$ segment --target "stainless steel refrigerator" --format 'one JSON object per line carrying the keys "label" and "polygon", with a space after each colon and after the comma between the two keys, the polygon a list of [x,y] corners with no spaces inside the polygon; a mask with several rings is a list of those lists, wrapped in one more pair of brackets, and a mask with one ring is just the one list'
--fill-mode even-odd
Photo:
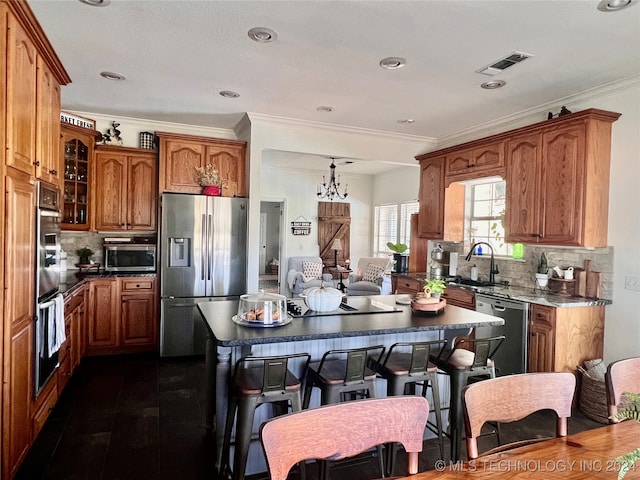
{"label": "stainless steel refrigerator", "polygon": [[161,357],[196,355],[205,353],[206,329],[197,308],[199,302],[235,298],[246,292],[247,246],[247,199],[170,193],[165,193],[162,197],[161,209],[160,242],[161,325],[160,334],[160,353]]}

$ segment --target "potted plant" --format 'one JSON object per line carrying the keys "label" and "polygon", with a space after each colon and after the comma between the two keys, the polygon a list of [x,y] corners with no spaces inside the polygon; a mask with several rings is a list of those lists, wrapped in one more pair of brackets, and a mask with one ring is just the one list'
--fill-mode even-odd
{"label": "potted plant", "polygon": [[[617,414],[612,417],[618,420],[634,420],[640,423],[640,394],[628,392],[624,392],[621,403],[625,406],[619,409]],[[622,479],[634,466],[637,461],[640,460],[640,448],[638,448],[628,453],[615,458],[615,461],[619,463],[620,468],[618,475],[618,480]]]}
{"label": "potted plant", "polygon": [[408,249],[407,245],[402,243],[398,243],[388,242],[387,246],[390,250],[394,252],[393,256],[394,256],[395,269],[396,273],[406,273],[408,270],[408,256],[403,253]]}
{"label": "potted plant", "polygon": [[446,288],[446,284],[443,280],[439,279],[430,279],[426,278],[424,282],[423,290],[425,294],[429,294],[433,297],[439,297],[444,292]]}
{"label": "potted plant", "polygon": [[546,287],[548,283],[548,266],[546,257],[543,251],[540,257],[538,265],[538,269],[536,275],[536,282],[539,287],[542,288]]}
{"label": "potted plant", "polygon": [[222,182],[217,169],[212,164],[208,164],[205,166],[195,166],[196,174],[196,180],[203,188],[202,193],[206,195],[215,196],[221,196],[221,190]]}
{"label": "potted plant", "polygon": [[87,247],[84,247],[77,249],[75,253],[79,258],[79,264],[83,265],[87,265],[90,264],[90,258],[94,255],[94,251]]}

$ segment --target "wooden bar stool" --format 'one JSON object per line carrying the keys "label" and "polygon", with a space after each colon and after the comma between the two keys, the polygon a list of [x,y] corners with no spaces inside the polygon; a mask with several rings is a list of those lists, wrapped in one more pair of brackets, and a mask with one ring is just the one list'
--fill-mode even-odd
{"label": "wooden bar stool", "polygon": [[[420,386],[422,396],[426,398],[428,386],[432,387],[433,410],[435,414],[435,425],[428,422],[427,427],[438,436],[441,458],[444,459],[444,438],[441,414],[437,367],[429,360],[432,355],[438,357],[447,344],[447,339],[423,342],[399,342],[392,345],[381,364],[372,364],[378,375],[387,380],[387,396],[416,395],[416,386]],[[387,475],[392,475],[395,463],[396,444],[389,444],[387,450]]]}
{"label": "wooden bar stool", "polygon": [[302,410],[301,393],[301,382],[288,368],[289,362],[294,359],[303,362],[302,371],[306,372],[310,359],[310,353],[300,353],[280,356],[262,357],[243,357],[236,362],[230,389],[228,409],[223,446],[222,459],[219,472],[221,477],[226,476],[228,472],[232,430],[237,413],[235,444],[232,478],[236,480],[244,480],[246,464],[252,434],[255,409],[263,403],[272,403],[275,416],[288,413],[289,405],[293,412]]}
{"label": "wooden bar stool", "polygon": [[[321,405],[339,403],[345,400],[376,397],[376,372],[368,367],[369,362],[379,363],[386,348],[382,345],[358,348],[331,350],[324,353],[320,361],[310,362],[307,368],[303,406],[304,410],[309,407],[313,387],[319,388],[321,393]],[[320,460],[320,479],[328,480],[329,472],[329,462]],[[381,474],[384,477],[384,466],[382,454],[382,447],[378,446],[378,457]]]}
{"label": "wooden bar stool", "polygon": [[460,446],[463,424],[462,391],[471,379],[478,380],[485,378],[495,378],[495,366],[492,358],[505,339],[505,335],[482,339],[456,339],[451,350],[443,349],[438,356],[432,356],[431,360],[438,368],[450,376],[450,421],[451,461],[458,461],[460,456]]}

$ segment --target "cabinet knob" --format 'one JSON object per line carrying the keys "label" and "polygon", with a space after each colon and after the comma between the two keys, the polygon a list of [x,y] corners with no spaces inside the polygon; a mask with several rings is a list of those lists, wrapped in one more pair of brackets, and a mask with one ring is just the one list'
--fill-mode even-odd
{"label": "cabinet knob", "polygon": [[140,285],[138,284],[136,284],[136,288],[140,288]]}
{"label": "cabinet knob", "polygon": [[41,166],[40,165],[40,162],[39,161],[35,161],[34,163],[33,161],[33,165],[37,167]]}
{"label": "cabinet knob", "polygon": [[536,335],[535,331],[534,333],[533,331],[531,334],[532,337],[535,337]]}
{"label": "cabinet knob", "polygon": [[55,176],[56,176],[58,172],[56,171],[58,170],[52,169],[54,170],[50,170],[49,173]]}

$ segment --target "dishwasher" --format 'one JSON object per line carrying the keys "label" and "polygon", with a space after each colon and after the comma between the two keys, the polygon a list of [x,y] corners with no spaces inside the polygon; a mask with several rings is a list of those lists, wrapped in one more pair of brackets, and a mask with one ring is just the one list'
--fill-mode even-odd
{"label": "dishwasher", "polygon": [[504,334],[505,339],[493,358],[497,376],[526,373],[528,344],[529,303],[500,297],[482,294],[476,294],[476,311],[498,317],[503,318],[505,323],[501,326],[476,328],[475,334],[476,338],[487,338]]}

